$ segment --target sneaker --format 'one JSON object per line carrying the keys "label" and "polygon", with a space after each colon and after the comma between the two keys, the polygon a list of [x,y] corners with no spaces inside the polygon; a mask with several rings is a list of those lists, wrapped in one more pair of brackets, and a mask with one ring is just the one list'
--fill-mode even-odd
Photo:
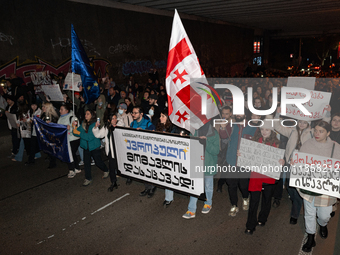
{"label": "sneaker", "polygon": [[105,171],[102,177],[104,179],[108,178],[109,176],[109,171],[106,172]]}
{"label": "sneaker", "polygon": [[74,171],[69,171],[68,178],[74,178],[76,174]]}
{"label": "sneaker", "polygon": [[195,213],[193,213],[189,211],[187,211],[182,217],[186,219],[196,218],[195,217]]}
{"label": "sneaker", "polygon": [[212,208],[212,206],[205,204],[201,212],[202,213],[206,214],[209,213]]}
{"label": "sneaker", "polygon": [[13,153],[10,155],[6,157],[10,159],[11,159],[15,157],[17,155]]}
{"label": "sneaker", "polygon": [[91,165],[95,165],[95,161],[93,159],[91,162]]}
{"label": "sneaker", "polygon": [[249,198],[243,198],[243,204],[242,209],[246,211],[249,209]]}
{"label": "sneaker", "polygon": [[236,216],[237,212],[239,211],[238,207],[234,205],[233,207],[232,205],[232,209],[231,207],[230,211],[228,215],[233,217]]}
{"label": "sneaker", "polygon": [[92,182],[92,180],[89,180],[85,179],[83,185],[83,186],[87,186],[91,184]]}
{"label": "sneaker", "polygon": [[14,158],[10,159],[15,162],[18,161]]}
{"label": "sneaker", "polygon": [[82,162],[81,160],[79,163],[79,166],[83,166],[84,164],[83,160]]}
{"label": "sneaker", "polygon": [[79,169],[74,169],[74,171],[76,174],[81,173],[81,170]]}

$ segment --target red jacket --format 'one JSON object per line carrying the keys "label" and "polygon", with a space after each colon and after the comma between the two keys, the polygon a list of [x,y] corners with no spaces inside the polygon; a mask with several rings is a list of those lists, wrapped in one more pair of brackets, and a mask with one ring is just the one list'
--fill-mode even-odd
{"label": "red jacket", "polygon": [[[275,179],[271,178],[261,174],[255,172],[251,172],[249,184],[248,190],[251,191],[261,191],[262,189],[262,184],[264,183],[269,184],[273,184],[275,183]],[[260,143],[264,142],[262,137],[257,141]],[[270,146],[277,147],[277,145],[275,143]],[[266,145],[271,145],[268,143],[266,143]]]}

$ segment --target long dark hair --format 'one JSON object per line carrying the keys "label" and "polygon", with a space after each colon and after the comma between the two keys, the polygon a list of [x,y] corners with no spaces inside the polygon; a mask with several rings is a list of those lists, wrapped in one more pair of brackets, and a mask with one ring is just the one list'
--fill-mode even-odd
{"label": "long dark hair", "polygon": [[263,138],[262,143],[267,144],[268,142],[271,147],[275,142],[276,147],[278,147],[280,142],[277,138],[276,135],[276,133],[272,130],[271,129],[271,134],[269,138],[265,139],[262,136],[260,127],[259,129],[258,127],[255,133],[255,134],[252,139],[253,141],[257,141],[258,142],[261,137]]}
{"label": "long dark hair", "polygon": [[[301,139],[301,135],[303,130],[300,130],[299,125],[296,125],[296,127],[298,134],[298,138],[295,149],[297,150],[301,150],[300,149],[302,145]],[[306,128],[306,130],[309,126],[309,124],[307,121],[308,125]]]}
{"label": "long dark hair", "polygon": [[172,126],[172,124],[169,119],[168,113],[168,109],[165,109],[160,113],[163,114],[167,117],[166,123],[165,124],[161,123],[160,119],[159,119],[156,127],[156,131],[161,131],[162,133],[165,129],[165,132],[171,132]]}
{"label": "long dark hair", "polygon": [[90,125],[96,122],[96,114],[93,110],[89,110],[89,109],[85,111],[85,113],[88,112],[90,112],[91,115],[91,119],[88,121],[85,119],[82,124],[83,127],[86,132],[88,131]]}

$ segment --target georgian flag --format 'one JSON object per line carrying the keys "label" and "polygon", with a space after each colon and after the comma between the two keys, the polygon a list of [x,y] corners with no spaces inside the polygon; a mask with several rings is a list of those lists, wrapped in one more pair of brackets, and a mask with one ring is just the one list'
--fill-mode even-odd
{"label": "georgian flag", "polygon": [[[193,134],[196,129],[198,129],[219,113],[215,100],[211,96],[211,91],[207,86],[208,83],[202,70],[196,54],[183,26],[176,9],[175,12],[172,28],[167,65],[166,82],[166,88],[168,96],[168,111],[169,117],[172,123],[189,131]],[[202,113],[202,104],[206,106]]]}

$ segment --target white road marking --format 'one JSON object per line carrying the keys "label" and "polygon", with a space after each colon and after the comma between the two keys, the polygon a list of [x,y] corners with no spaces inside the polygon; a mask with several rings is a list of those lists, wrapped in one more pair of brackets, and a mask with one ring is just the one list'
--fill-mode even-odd
{"label": "white road marking", "polygon": [[100,208],[92,213],[90,214],[92,215],[106,208],[116,202],[129,195],[131,194],[127,193],[126,194],[115,200]]}
{"label": "white road marking", "polygon": [[[126,194],[118,198],[104,206],[100,208],[92,213],[90,214],[92,215],[106,208],[116,202],[129,195],[131,194],[127,193]],[[80,221],[77,221],[72,224],[68,226],[71,227],[76,224]],[[46,241],[47,240],[43,240],[39,242],[38,241],[37,245],[42,243]],[[54,238],[54,234],[46,238],[48,239],[52,238],[53,236]],[[84,220],[87,218],[85,217],[84,217],[80,220]],[[62,231],[65,231],[66,229],[67,228],[63,228]]]}

